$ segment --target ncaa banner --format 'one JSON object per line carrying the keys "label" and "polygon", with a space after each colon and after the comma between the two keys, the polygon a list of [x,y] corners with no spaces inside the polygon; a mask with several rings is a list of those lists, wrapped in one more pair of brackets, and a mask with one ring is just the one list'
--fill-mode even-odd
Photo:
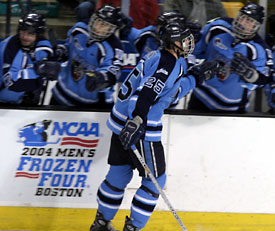
{"label": "ncaa banner", "polygon": [[106,122],[110,113],[90,112],[53,111],[0,110],[1,151],[0,156],[0,206],[25,206],[68,207],[87,208],[96,207],[96,195],[98,187],[105,176],[108,170],[107,158],[110,144],[111,131],[107,128]]}

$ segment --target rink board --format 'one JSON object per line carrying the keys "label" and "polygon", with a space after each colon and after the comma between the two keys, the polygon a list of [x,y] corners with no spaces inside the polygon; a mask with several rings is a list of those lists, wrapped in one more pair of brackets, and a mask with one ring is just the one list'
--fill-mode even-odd
{"label": "rink board", "polygon": [[[0,138],[1,142],[0,163],[0,230],[48,231],[61,230],[87,230],[95,214],[97,189],[108,169],[107,158],[111,133],[105,124],[110,114],[106,112],[38,110],[2,110],[0,112]],[[238,116],[224,116],[177,114],[170,113],[163,116],[163,133],[162,140],[165,150],[167,166],[167,184],[163,190],[189,230],[197,231],[275,231],[275,186],[274,182],[275,172],[274,138],[275,122],[274,117]],[[167,212],[167,206],[160,197],[155,211],[145,230],[181,230],[171,212]],[[119,212],[114,222],[117,227],[121,229],[135,192],[139,186],[140,180],[136,173],[127,189]],[[28,129],[32,127],[35,134],[40,133],[43,123],[46,127],[47,142],[36,142]]]}
{"label": "rink board", "polygon": [[[97,210],[87,209],[49,208],[6,207],[0,207],[0,230],[11,231],[77,231],[88,231]],[[178,214],[188,230],[189,231],[271,231],[275,231],[275,215],[263,214],[248,214],[226,213],[210,213],[188,212],[178,212]],[[171,212],[155,211],[144,230],[149,231],[176,231],[181,229]],[[115,226],[118,230],[122,230],[124,223],[125,216],[130,214],[128,210],[121,210],[118,213],[113,222]]]}

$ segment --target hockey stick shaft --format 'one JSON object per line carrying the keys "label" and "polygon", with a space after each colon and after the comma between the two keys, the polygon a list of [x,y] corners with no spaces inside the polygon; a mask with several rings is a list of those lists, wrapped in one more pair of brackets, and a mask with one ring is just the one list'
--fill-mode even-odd
{"label": "hockey stick shaft", "polygon": [[154,176],[146,163],[144,159],[139,152],[135,146],[136,145],[132,145],[131,148],[134,153],[141,164],[149,176],[151,180],[157,189],[159,193],[162,197],[164,201],[170,210],[173,214],[179,225],[181,226],[182,230],[187,231],[187,229],[184,225],[180,218],[171,204],[166,195],[162,189]]}
{"label": "hockey stick shaft", "polygon": [[[54,29],[52,28],[51,27],[48,31],[48,37],[53,49],[53,54],[51,58],[52,59],[56,59],[55,50],[57,46],[57,41]],[[44,103],[46,96],[49,83],[49,80],[45,80],[43,84],[42,91],[42,96],[40,100],[40,105],[44,105]]]}

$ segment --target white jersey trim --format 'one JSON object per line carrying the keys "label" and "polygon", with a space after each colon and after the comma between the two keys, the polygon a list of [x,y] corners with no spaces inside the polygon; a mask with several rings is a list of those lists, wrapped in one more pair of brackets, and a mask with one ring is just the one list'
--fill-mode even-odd
{"label": "white jersey trim", "polygon": [[211,32],[216,29],[220,29],[231,35],[233,38],[234,36],[233,32],[229,29],[223,26],[214,26],[210,28],[205,38],[205,43],[208,44]]}

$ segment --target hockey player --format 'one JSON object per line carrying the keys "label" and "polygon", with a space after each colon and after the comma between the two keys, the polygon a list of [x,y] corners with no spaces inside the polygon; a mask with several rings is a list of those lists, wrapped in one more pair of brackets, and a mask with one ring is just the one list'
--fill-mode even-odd
{"label": "hockey player", "polygon": [[194,45],[194,39],[190,31],[185,25],[174,22],[170,22],[159,30],[163,48],[152,52],[143,57],[136,67],[130,74],[119,89],[118,98],[113,108],[107,124],[113,133],[111,143],[108,160],[110,167],[106,177],[100,186],[97,193],[98,209],[94,222],[90,228],[90,231],[109,231],[115,230],[112,226],[111,221],[117,212],[122,201],[126,186],[131,181],[133,174],[133,169],[137,168],[142,179],[141,184],[132,201],[131,212],[130,217],[126,217],[126,219],[123,231],[136,231],[141,229],[145,226],[153,211],[156,205],[159,195],[158,191],[150,179],[146,175],[142,166],[131,150],[131,145],[136,144],[137,149],[142,153],[147,164],[151,170],[160,186],[164,187],[166,180],[164,150],[161,141],[162,126],[161,119],[165,109],[175,100],[184,96],[199,83],[203,82],[205,78],[210,78],[215,75],[217,68],[217,63],[206,63],[199,66],[195,66],[187,72],[187,63],[185,58],[193,51]]}
{"label": "hockey player", "polygon": [[194,53],[198,59],[215,60],[219,61],[222,67],[216,77],[206,82],[202,85],[197,87],[192,93],[188,108],[203,111],[238,112],[246,112],[249,107],[249,101],[251,93],[253,90],[269,81],[270,74],[270,70],[273,64],[271,51],[257,33],[260,26],[263,22],[264,16],[264,9],[256,3],[249,2],[241,8],[235,19],[227,18],[217,19],[210,22],[203,28],[201,39],[196,45]]}
{"label": "hockey player", "polygon": [[1,104],[5,104],[36,105],[38,104],[41,91],[44,79],[55,80],[60,70],[60,67],[58,63],[51,60],[53,56],[53,51],[52,46],[48,40],[43,36],[46,28],[46,19],[41,15],[34,12],[25,13],[19,20],[18,29],[18,33],[3,40],[0,45],[0,74],[1,78],[0,83],[0,100]]}
{"label": "hockey player", "polygon": [[117,79],[120,75],[123,56],[123,50],[119,39],[114,34],[117,29],[121,26],[122,22],[121,10],[110,5],[105,5],[95,12],[92,16],[88,25],[83,22],[79,22],[70,29],[68,33],[68,37],[64,46],[59,46],[57,53],[62,54],[62,49],[66,52],[68,49],[68,63],[62,70],[57,83],[52,92],[53,96],[51,100],[51,104],[58,104],[70,106],[74,106],[94,108],[112,108],[114,100],[113,95],[114,91],[113,87]]}

